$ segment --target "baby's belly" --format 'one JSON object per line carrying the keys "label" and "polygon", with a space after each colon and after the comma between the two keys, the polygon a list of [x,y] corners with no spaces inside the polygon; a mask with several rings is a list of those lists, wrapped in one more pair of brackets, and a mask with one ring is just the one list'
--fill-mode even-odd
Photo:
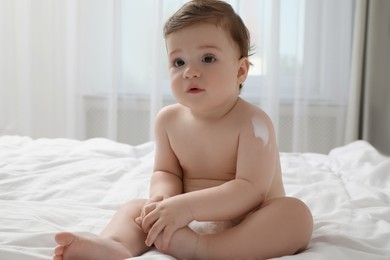
{"label": "baby's belly", "polygon": [[184,178],[183,181],[183,189],[185,193],[193,191],[200,190],[207,188],[218,186],[224,183],[229,180],[220,180],[210,179],[196,178],[198,179],[190,178]]}

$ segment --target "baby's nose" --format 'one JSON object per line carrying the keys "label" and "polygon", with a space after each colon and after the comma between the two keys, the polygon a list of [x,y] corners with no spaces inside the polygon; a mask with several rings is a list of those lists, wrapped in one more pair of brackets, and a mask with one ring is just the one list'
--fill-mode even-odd
{"label": "baby's nose", "polygon": [[192,78],[196,77],[196,78],[200,77],[201,73],[200,73],[199,69],[198,69],[194,66],[189,66],[185,69],[184,74],[184,78]]}

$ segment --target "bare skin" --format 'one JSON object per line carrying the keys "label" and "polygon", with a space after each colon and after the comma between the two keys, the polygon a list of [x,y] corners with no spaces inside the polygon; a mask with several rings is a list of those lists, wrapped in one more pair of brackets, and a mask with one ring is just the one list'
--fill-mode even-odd
{"label": "bare skin", "polygon": [[[122,259],[143,254],[154,244],[157,249],[180,259],[263,259],[294,254],[305,248],[310,240],[313,226],[312,217],[306,205],[297,199],[285,197],[278,151],[272,122],[262,110],[239,98],[239,85],[245,81],[249,67],[248,58],[239,58],[237,48],[225,30],[213,25],[203,23],[174,32],[165,39],[170,63],[170,75],[173,93],[179,103],[163,108],[156,118],[156,155],[149,200],[130,201],[121,208],[99,236],[81,236],[70,233],[58,233],[55,239],[59,245],[55,250],[55,260],[82,259]],[[220,232],[211,234],[198,234],[187,226],[191,221],[234,221],[235,225]]]}

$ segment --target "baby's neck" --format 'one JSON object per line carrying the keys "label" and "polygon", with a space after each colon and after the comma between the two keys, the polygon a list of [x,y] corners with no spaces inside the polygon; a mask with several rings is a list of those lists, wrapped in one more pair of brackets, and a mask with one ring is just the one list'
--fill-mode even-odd
{"label": "baby's neck", "polygon": [[231,112],[236,106],[240,101],[241,99],[242,98],[238,97],[237,98],[228,103],[227,103],[212,110],[202,111],[198,111],[194,109],[189,108],[190,112],[196,120],[207,122],[211,121],[215,121],[223,118]]}

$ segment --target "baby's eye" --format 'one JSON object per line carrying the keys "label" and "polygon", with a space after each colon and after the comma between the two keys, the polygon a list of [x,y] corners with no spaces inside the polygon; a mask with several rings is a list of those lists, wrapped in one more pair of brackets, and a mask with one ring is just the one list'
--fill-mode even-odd
{"label": "baby's eye", "polygon": [[175,59],[173,63],[175,67],[179,67],[184,65],[186,63],[181,59]]}
{"label": "baby's eye", "polygon": [[202,58],[202,62],[209,63],[211,63],[215,61],[216,60],[215,57],[214,57],[210,55],[207,55]]}

